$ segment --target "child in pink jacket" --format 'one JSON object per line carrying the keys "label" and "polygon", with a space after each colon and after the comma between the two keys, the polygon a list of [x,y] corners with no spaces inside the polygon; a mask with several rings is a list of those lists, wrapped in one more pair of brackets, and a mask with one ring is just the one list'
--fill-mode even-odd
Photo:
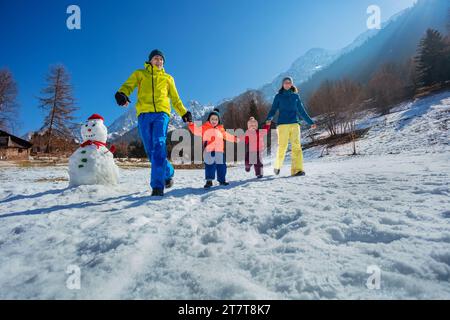
{"label": "child in pink jacket", "polygon": [[262,129],[258,129],[258,124],[257,120],[252,116],[247,123],[248,129],[244,136],[239,137],[239,140],[244,140],[247,146],[245,156],[245,171],[250,172],[252,166],[254,166],[255,174],[258,179],[263,178],[263,164],[262,160],[265,147],[264,141],[270,129],[270,125],[264,125]]}

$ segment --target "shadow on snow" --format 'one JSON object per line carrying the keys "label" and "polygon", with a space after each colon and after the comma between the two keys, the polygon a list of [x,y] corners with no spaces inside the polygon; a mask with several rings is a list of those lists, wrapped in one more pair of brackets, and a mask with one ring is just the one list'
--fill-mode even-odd
{"label": "shadow on snow", "polygon": [[[5,218],[23,216],[28,216],[45,214],[49,214],[58,211],[69,209],[83,209],[95,207],[111,202],[115,203],[126,202],[130,203],[122,209],[127,209],[139,207],[147,203],[152,202],[163,201],[164,199],[181,198],[189,196],[199,196],[216,191],[225,190],[231,190],[238,187],[244,187],[250,184],[257,183],[261,183],[274,180],[292,178],[289,176],[275,177],[274,175],[260,179],[255,178],[239,181],[230,182],[230,186],[215,186],[210,189],[188,187],[177,189],[173,189],[167,192],[164,197],[153,197],[149,195],[141,196],[136,196],[141,193],[135,193],[102,199],[96,202],[86,202],[58,205],[53,206],[46,208],[40,208],[32,209],[0,215],[0,219]],[[0,201],[0,204],[19,200],[36,199],[48,195],[57,195],[74,188],[67,187],[62,189],[50,190],[29,195],[18,195]]]}

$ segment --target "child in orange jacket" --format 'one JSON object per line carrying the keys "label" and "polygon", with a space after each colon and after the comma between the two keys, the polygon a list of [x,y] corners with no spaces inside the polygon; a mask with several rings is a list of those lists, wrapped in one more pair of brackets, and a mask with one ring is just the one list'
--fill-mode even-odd
{"label": "child in orange jacket", "polygon": [[220,120],[220,114],[218,109],[214,109],[209,115],[206,122],[200,127],[198,127],[191,121],[188,126],[189,130],[195,135],[202,137],[205,153],[204,157],[205,167],[205,175],[206,183],[204,188],[208,189],[212,187],[216,176],[217,171],[217,179],[221,186],[226,186],[230,184],[226,180],[227,169],[224,151],[224,140],[232,142],[239,142],[237,137],[226,132]]}

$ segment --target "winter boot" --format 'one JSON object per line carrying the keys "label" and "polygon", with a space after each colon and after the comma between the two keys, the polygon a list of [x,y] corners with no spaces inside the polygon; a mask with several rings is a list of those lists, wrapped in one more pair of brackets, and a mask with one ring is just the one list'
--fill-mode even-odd
{"label": "winter boot", "polygon": [[204,187],[206,189],[207,189],[211,188],[213,185],[213,181],[209,180],[208,179]]}
{"label": "winter boot", "polygon": [[262,179],[263,177],[263,175],[259,175],[258,174],[257,179]]}
{"label": "winter boot", "polygon": [[303,171],[299,171],[298,173],[293,176],[299,177],[297,176],[304,176],[307,174]]}
{"label": "winter boot", "polygon": [[162,189],[153,189],[152,192],[151,196],[154,197],[160,197],[164,196],[164,190]]}
{"label": "winter boot", "polygon": [[280,173],[280,169],[274,169],[274,173],[275,175],[279,175]]}
{"label": "winter boot", "polygon": [[229,186],[229,183],[227,182],[220,182],[220,186]]}
{"label": "winter boot", "polygon": [[167,179],[165,182],[165,188],[170,188],[174,185],[174,181],[173,178],[169,178],[171,179]]}

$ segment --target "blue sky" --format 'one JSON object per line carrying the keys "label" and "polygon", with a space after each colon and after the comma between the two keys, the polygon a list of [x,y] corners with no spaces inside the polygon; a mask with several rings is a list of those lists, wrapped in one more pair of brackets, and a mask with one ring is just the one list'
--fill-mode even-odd
{"label": "blue sky", "polygon": [[[81,122],[94,112],[104,116],[108,125],[125,111],[115,105],[113,95],[134,69],[141,68],[152,48],[159,48],[166,53],[166,71],[173,75],[183,101],[194,99],[204,103],[215,103],[222,99],[234,96],[249,88],[255,88],[270,81],[279,73],[287,69],[294,60],[311,48],[316,47],[339,49],[353,41],[355,37],[366,30],[367,6],[374,4],[381,6],[383,22],[399,11],[412,5],[416,0],[319,0],[315,1],[255,0],[183,0],[161,1],[130,0],[126,1],[110,0],[75,0],[71,1],[53,0],[32,0],[0,1],[0,25],[2,43],[0,53],[0,68],[7,67],[13,74],[19,86],[20,119],[21,125],[16,133],[21,134],[40,127],[44,114],[38,107],[37,97],[45,83],[44,79],[50,64],[63,63],[71,73],[75,96],[80,109],[76,114]],[[66,28],[67,6],[75,4],[81,7],[81,30],[70,30]]]}

